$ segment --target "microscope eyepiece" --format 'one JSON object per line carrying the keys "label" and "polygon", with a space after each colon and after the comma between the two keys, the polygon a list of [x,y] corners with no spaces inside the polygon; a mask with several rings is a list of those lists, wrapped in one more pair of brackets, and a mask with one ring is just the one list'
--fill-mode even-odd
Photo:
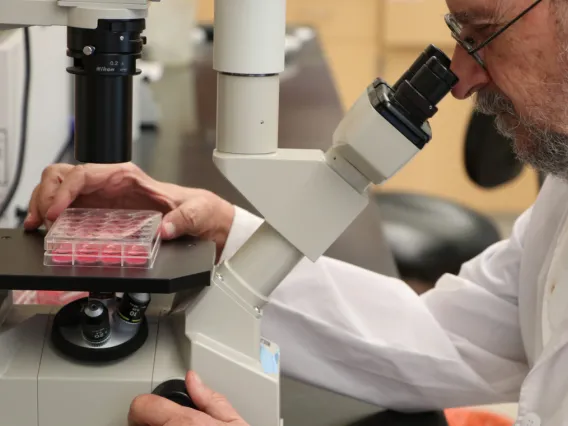
{"label": "microscope eyepiece", "polygon": [[447,55],[439,49],[433,45],[429,45],[419,56],[415,61],[403,75],[399,79],[392,87],[393,91],[397,90],[401,83],[405,81],[410,81],[419,70],[427,63],[430,58],[434,57],[438,58],[439,62],[446,68],[449,69],[451,62]]}
{"label": "microscope eyepiece", "polygon": [[77,161],[85,163],[120,163],[130,161],[132,152],[132,116],[133,76],[140,74],[136,67],[136,60],[140,58],[145,39],[141,35],[145,27],[145,20],[100,20],[96,29],[68,28],[68,56],[73,57],[73,65],[67,71],[75,75],[75,157]]}
{"label": "microscope eyepiece", "polygon": [[456,76],[448,69],[441,64],[437,58],[430,58],[426,64],[416,73],[410,82],[411,87],[412,86],[433,105],[437,105],[443,97],[445,97],[457,81]]}
{"label": "microscope eyepiece", "polygon": [[393,88],[394,94],[394,100],[406,110],[410,116],[409,118],[417,124],[422,123],[432,117],[437,111],[436,105],[448,94],[458,81],[457,76],[449,69],[451,61],[443,52],[433,46],[429,46],[398,82]]}

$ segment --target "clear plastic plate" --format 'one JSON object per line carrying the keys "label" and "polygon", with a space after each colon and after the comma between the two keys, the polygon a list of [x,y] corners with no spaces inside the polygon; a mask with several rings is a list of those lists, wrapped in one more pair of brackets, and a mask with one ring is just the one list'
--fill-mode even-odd
{"label": "clear plastic plate", "polygon": [[162,214],[154,211],[137,210],[94,209],[71,208],[63,212],[56,221],[47,234],[44,241],[44,264],[50,266],[128,267],[143,268],[151,268],[159,250],[161,240],[159,231],[162,218]]}

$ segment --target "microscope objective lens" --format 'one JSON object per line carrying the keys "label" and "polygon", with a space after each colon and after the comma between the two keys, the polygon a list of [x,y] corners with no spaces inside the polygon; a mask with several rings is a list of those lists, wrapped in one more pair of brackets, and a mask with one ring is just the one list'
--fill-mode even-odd
{"label": "microscope objective lens", "polygon": [[82,314],[82,334],[85,341],[92,346],[101,346],[109,340],[111,336],[111,331],[109,313],[107,307],[101,301],[93,300],[89,300]]}
{"label": "microscope objective lens", "polygon": [[146,293],[125,293],[119,306],[117,312],[117,317],[125,323],[135,325],[139,324],[143,318],[151,299],[150,294]]}

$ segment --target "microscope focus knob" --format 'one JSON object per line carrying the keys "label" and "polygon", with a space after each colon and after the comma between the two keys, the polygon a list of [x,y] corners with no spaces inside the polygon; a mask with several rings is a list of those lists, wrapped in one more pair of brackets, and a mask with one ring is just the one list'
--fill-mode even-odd
{"label": "microscope focus knob", "polygon": [[197,406],[195,404],[192,400],[187,391],[186,385],[183,380],[174,379],[164,382],[156,387],[152,394],[162,397],[180,405],[186,407],[198,410]]}

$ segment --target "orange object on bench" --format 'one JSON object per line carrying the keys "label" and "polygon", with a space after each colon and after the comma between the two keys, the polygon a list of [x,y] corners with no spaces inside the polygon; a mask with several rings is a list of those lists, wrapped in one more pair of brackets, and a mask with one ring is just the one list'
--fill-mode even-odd
{"label": "orange object on bench", "polygon": [[514,426],[514,421],[507,417],[496,413],[488,412],[479,410],[465,409],[458,408],[456,409],[451,409],[445,410],[445,415],[449,426]]}

